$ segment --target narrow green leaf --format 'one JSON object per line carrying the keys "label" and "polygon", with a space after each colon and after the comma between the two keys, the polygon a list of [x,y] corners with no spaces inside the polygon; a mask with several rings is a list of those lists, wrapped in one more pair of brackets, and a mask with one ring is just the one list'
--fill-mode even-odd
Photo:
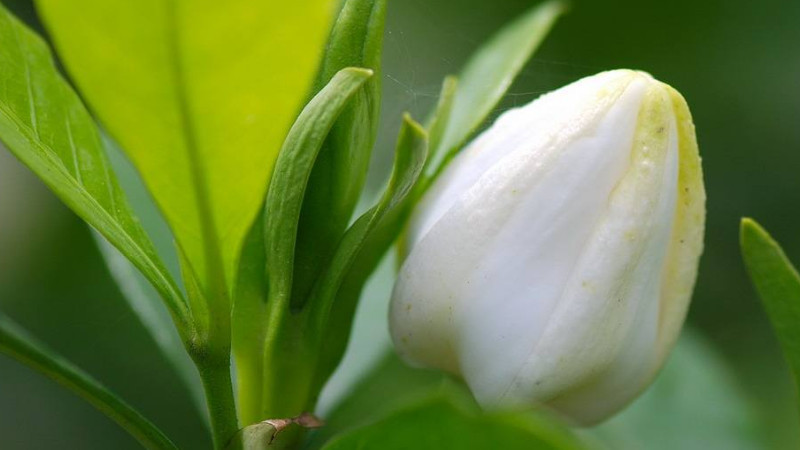
{"label": "narrow green leaf", "polygon": [[466,64],[459,76],[459,84],[453,100],[452,109],[439,144],[431,149],[430,173],[438,172],[443,167],[443,163],[462,147],[500,101],[518,74],[549,32],[556,20],[565,10],[565,4],[560,1],[549,1],[533,8],[500,30],[478,49]]}
{"label": "narrow green leaf", "polygon": [[333,27],[317,84],[320,90],[340,70],[346,67],[363,67],[372,70],[375,75],[356,93],[331,130],[318,156],[306,190],[301,214],[295,256],[292,301],[293,308],[299,309],[306,300],[314,282],[329,261],[350,220],[364,184],[379,121],[381,80],[381,53],[386,13],[386,0],[346,0]]}
{"label": "narrow green leaf", "polygon": [[178,449],[167,436],[138,412],[90,376],[53,352],[37,341],[4,314],[0,313],[0,353],[5,354],[42,373],[85,399],[101,412],[113,420],[140,442],[146,449]]}
{"label": "narrow green leaf", "polygon": [[796,384],[800,390],[800,276],[777,242],[755,221],[745,217],[741,222],[740,237],[742,254],[749,274],[764,305],[795,379]]}
{"label": "narrow green leaf", "polygon": [[358,219],[345,234],[330,265],[314,289],[313,302],[309,306],[310,330],[315,330],[322,349],[316,376],[316,386],[320,388],[334,370],[344,353],[359,295],[367,278],[388,246],[380,248],[370,244],[372,240],[386,241],[386,228],[392,229],[390,241],[398,234],[392,228],[398,214],[402,214],[404,202],[416,183],[422,171],[427,155],[427,132],[406,114],[395,151],[393,171],[387,187],[378,203]]}
{"label": "narrow green leaf", "polygon": [[313,81],[332,17],[335,0],[310,0],[298,2],[234,0],[37,0],[38,9],[66,67],[97,116],[137,166],[204,288],[211,291],[212,301],[227,294],[220,292],[234,275],[244,237],[260,208],[273,166],[285,136]]}
{"label": "narrow green leaf", "polygon": [[[443,138],[449,124],[455,98],[458,86],[458,78],[454,76],[449,76],[444,79],[436,108],[426,127],[429,133],[430,139],[429,145],[431,149],[439,149],[442,143]],[[432,162],[430,157],[425,165],[427,166]]]}
{"label": "narrow green leaf", "polygon": [[270,291],[270,301],[275,302],[277,308],[284,309],[280,304],[284,304],[290,298],[294,260],[294,252],[299,218],[305,191],[316,158],[329,131],[349,100],[372,74],[369,69],[348,68],[340,71],[319,94],[312,99],[300,115],[288,135],[278,159],[267,196],[264,228],[266,248],[266,262]]}
{"label": "narrow green leaf", "polygon": [[[247,426],[265,418],[261,416],[261,403],[263,386],[264,362],[263,353],[268,317],[267,300],[268,294],[266,270],[263,220],[257,219],[246,238],[238,270],[237,279],[233,297],[232,351],[236,366],[239,423]],[[258,217],[263,217],[263,208]]]}
{"label": "narrow green leaf", "polygon": [[107,160],[100,137],[94,123],[77,96],[55,69],[49,52],[43,41],[0,6],[0,91],[0,137],[12,153],[41,178],[62,201],[98,231],[140,270],[155,287],[182,333],[191,333],[189,311],[180,291],[155,251],[151,242],[133,214]]}
{"label": "narrow green leaf", "polygon": [[[261,417],[261,393],[264,389],[262,362],[267,328],[272,333],[279,333],[279,323],[288,311],[292,282],[295,239],[305,188],[316,158],[330,129],[351,98],[372,75],[369,69],[347,68],[340,71],[319,94],[310,101],[298,118],[288,135],[275,167],[264,210],[264,223],[255,225],[249,234],[235,292],[233,320],[234,324],[233,348],[238,368],[241,413],[244,424],[253,423]],[[269,302],[266,302],[265,280],[269,286]]]}
{"label": "narrow green leaf", "polygon": [[[354,283],[349,283],[357,290],[349,295],[359,295],[361,286],[365,283],[367,278],[378,264],[382,256],[396,240],[396,248],[399,255],[405,255],[406,233],[402,232],[405,227],[407,219],[413,206],[421,197],[433,179],[434,172],[429,168],[434,155],[428,155],[425,164],[425,170],[422,177],[415,185],[401,213],[395,214],[394,223],[385,222],[379,239],[372,238],[370,244],[365,246],[373,254],[371,258],[361,258],[369,261],[369,265],[362,264],[360,280]],[[437,105],[427,123],[427,128],[429,135],[429,149],[436,149],[440,146],[449,121],[458,85],[458,79],[454,76],[449,76],[444,79]]]}
{"label": "narrow green leaf", "polygon": [[[401,131],[392,179],[378,204],[358,219],[346,233],[330,265],[312,292],[311,299],[300,312],[290,313],[285,284],[276,287],[270,277],[268,309],[269,324],[267,330],[262,389],[261,417],[283,417],[296,415],[313,407],[320,389],[341,357],[355,306],[339,302],[336,295],[349,269],[359,260],[359,250],[370,235],[407,195],[421,171],[426,152],[427,135],[420,125],[406,117]],[[332,313],[336,315],[336,326],[328,319]],[[267,259],[277,252],[268,247]]]}

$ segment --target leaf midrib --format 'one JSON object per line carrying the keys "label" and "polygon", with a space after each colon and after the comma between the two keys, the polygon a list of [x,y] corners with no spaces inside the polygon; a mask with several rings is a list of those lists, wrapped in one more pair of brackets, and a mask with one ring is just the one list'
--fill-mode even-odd
{"label": "leaf midrib", "polygon": [[189,96],[187,92],[188,82],[182,62],[182,56],[179,23],[178,18],[178,0],[167,1],[167,16],[166,37],[168,49],[172,56],[169,61],[178,114],[181,125],[181,135],[189,165],[189,173],[194,193],[194,197],[196,204],[205,259],[206,277],[209,285],[204,286],[212,296],[211,303],[216,303],[215,298],[220,297],[220,301],[226,297],[226,283],[217,231],[204,170],[202,166],[200,153],[194,123],[192,119]]}

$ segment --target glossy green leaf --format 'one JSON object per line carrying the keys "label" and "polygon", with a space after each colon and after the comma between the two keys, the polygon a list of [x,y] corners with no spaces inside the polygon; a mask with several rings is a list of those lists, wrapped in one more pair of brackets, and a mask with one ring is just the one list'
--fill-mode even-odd
{"label": "glossy green leaf", "polygon": [[263,350],[266,337],[266,325],[268,318],[267,300],[268,296],[263,229],[263,209],[246,238],[238,270],[237,279],[233,297],[232,334],[232,350],[237,370],[238,392],[238,410],[240,421],[243,425],[248,425],[264,419],[261,414],[261,401],[263,385]]}
{"label": "glossy green leaf", "polygon": [[500,101],[516,77],[546,36],[557,19],[565,10],[565,4],[560,1],[549,1],[533,8],[500,30],[479,48],[469,60],[458,77],[459,84],[453,100],[452,109],[438,145],[431,148],[430,169],[425,171],[430,174],[440,171],[443,165],[467,140],[474,133]]}
{"label": "glossy green leaf", "polygon": [[[348,230],[337,249],[331,264],[319,281],[312,296],[314,302],[309,305],[310,329],[319,334],[314,338],[322,344],[319,365],[316,370],[316,386],[320,388],[336,367],[344,354],[359,296],[364,284],[387,248],[382,248],[375,252],[376,246],[370,244],[374,240],[384,240],[387,226],[395,223],[398,214],[402,214],[406,199],[419,179],[427,156],[428,145],[427,132],[406,114],[396,148],[392,174],[387,187],[377,204],[361,216]],[[393,233],[391,240],[398,234]]]}
{"label": "glossy green leaf", "polygon": [[102,142],[94,123],[78,97],[54,67],[51,56],[44,42],[5,10],[0,6],[0,126],[0,137],[12,153],[41,178],[58,197],[99,232],[139,269],[156,288],[182,332],[190,333],[189,311],[180,291],[155,251],[148,237],[133,214],[115,178],[104,151]]}
{"label": "glossy green leaf", "polygon": [[113,420],[140,442],[146,449],[178,449],[167,436],[138,412],[90,376],[50,350],[45,346],[37,341],[4,314],[0,313],[0,353],[5,354],[42,373],[85,399],[101,412]]}
{"label": "glossy green leaf", "polygon": [[754,220],[746,218],[742,220],[740,233],[741,247],[744,260],[752,281],[764,305],[795,379],[796,384],[800,389],[800,276],[777,242]]}
{"label": "glossy green leaf", "polygon": [[[409,449],[430,450],[446,448],[463,449],[508,449],[567,450],[588,448],[564,427],[551,419],[535,414],[485,414],[473,405],[457,400],[450,389],[444,388],[423,399],[402,408],[365,426],[339,435],[322,447],[326,450],[374,449],[378,450]],[[377,403],[381,397],[373,397]]]}
{"label": "glossy green leaf", "polygon": [[262,203],[273,165],[290,124],[307,97],[327,35],[335,0],[311,0],[296,2],[234,0],[222,2],[211,0],[38,0],[37,7],[67,69],[100,120],[137,166],[204,288],[212,291],[213,300],[226,295],[222,290],[233,275],[244,238]]}
{"label": "glossy green leaf", "polygon": [[346,0],[333,27],[317,84],[319,90],[341,69],[347,67],[363,67],[372,70],[375,75],[356,93],[331,130],[318,156],[306,190],[299,224],[294,266],[292,305],[298,310],[307,299],[314,282],[329,261],[349,223],[364,184],[379,121],[381,92],[381,53],[386,13],[386,0]]}
{"label": "glossy green leaf", "polygon": [[[291,129],[278,158],[267,197],[264,214],[263,239],[251,230],[234,302],[234,353],[238,363],[242,362],[239,372],[241,408],[245,424],[260,418],[260,394],[264,388],[262,380],[263,372],[261,363],[266,329],[273,333],[279,332],[281,320],[288,311],[291,291],[295,241],[304,192],[316,158],[330,129],[351,98],[373,74],[369,69],[345,68],[332,78],[326,87],[309,102]],[[264,306],[263,278],[266,274],[269,287],[269,312]],[[262,252],[266,256],[262,264],[260,260]],[[256,225],[253,230],[258,230],[261,225]]]}
{"label": "glossy green leaf", "polygon": [[306,187],[316,158],[329,131],[349,100],[372,74],[369,69],[348,68],[340,71],[320,93],[310,102],[301,114],[290,132],[278,159],[266,200],[265,221],[266,264],[270,289],[270,301],[280,304],[289,301],[291,290],[295,243],[297,236],[298,223]]}
{"label": "glossy green leaf", "polygon": [[[322,385],[338,362],[344,349],[357,297],[349,305],[336,296],[347,275],[360,258],[361,249],[372,233],[407,195],[420,173],[426,152],[427,135],[420,125],[406,116],[401,132],[395,156],[395,164],[389,185],[378,204],[362,216],[348,229],[330,265],[312,292],[311,299],[300,312],[290,313],[286,295],[279,297],[280,288],[269,282],[269,324],[265,350],[262,412],[265,417],[280,417],[296,415],[313,407]],[[268,249],[267,258],[275,251]]]}

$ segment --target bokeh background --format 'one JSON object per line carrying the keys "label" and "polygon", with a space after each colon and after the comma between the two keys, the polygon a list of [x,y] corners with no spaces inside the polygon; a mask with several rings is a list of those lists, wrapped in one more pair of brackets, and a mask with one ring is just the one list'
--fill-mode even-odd
{"label": "bokeh background", "polygon": [[[759,432],[759,448],[800,449],[800,424],[790,377],[768,323],[744,271],[738,248],[738,221],[741,216],[754,216],[782,243],[787,253],[800,263],[800,0],[674,0],[669,2],[633,0],[603,1],[573,0],[571,12],[561,20],[496,112],[530,101],[542,93],[601,70],[624,67],[645,70],[682,91],[693,111],[703,160],[709,201],[706,246],[688,325],[716,353],[726,380],[711,377],[702,366],[681,371],[687,384],[733,384]],[[204,448],[201,418],[195,413],[187,393],[125,303],[106,270],[89,230],[4,149],[0,149],[0,308],[60,352],[103,381],[144,412],[186,448]],[[370,189],[377,191],[385,178],[401,113],[407,110],[420,119],[435,102],[442,76],[457,71],[465,59],[489,34],[533,3],[523,0],[390,0],[384,59],[384,104],[381,132],[370,176]],[[0,435],[5,449],[77,448],[138,448],[117,426],[69,392],[15,362],[0,356]],[[365,294],[361,328],[380,335],[382,312],[391,278],[386,269]],[[374,344],[370,349],[358,347],[348,356],[346,368],[329,391],[342,391],[360,369],[381,353]],[[35,28],[39,25],[29,0],[0,0]],[[697,433],[696,448],[714,448],[701,435]],[[332,405],[338,394],[327,392],[324,400]],[[665,416],[682,412],[664,408]]]}

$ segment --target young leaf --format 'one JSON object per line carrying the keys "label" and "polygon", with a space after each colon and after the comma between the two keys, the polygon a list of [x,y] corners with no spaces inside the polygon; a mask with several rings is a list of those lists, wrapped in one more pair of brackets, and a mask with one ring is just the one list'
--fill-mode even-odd
{"label": "young leaf", "polygon": [[41,178],[56,195],[82,218],[96,229],[143,273],[160,294],[181,332],[189,333],[190,322],[189,311],[181,293],[156,253],[149,239],[133,214],[115,178],[103,149],[103,145],[94,123],[77,96],[55,69],[49,52],[43,41],[0,6],[0,83],[0,137],[12,153]]}
{"label": "young leaf", "polygon": [[266,261],[270,291],[270,299],[281,309],[290,296],[298,222],[306,186],[316,158],[329,131],[348,101],[372,74],[369,69],[348,68],[340,71],[329,83],[305,108],[290,131],[278,159],[266,200],[265,225]]}
{"label": "young leaf", "polygon": [[[350,99],[373,74],[369,69],[345,68],[332,78],[326,87],[309,102],[290,131],[278,158],[267,197],[264,214],[263,235],[259,236],[262,225],[257,223],[251,230],[237,285],[234,306],[234,352],[237,362],[241,364],[239,375],[243,422],[251,423],[260,417],[260,393],[264,388],[261,371],[264,343],[264,330],[268,322],[277,323],[288,311],[291,288],[296,234],[305,188],[316,158],[329,131]],[[263,283],[266,275],[269,287],[269,311],[264,307],[266,301]],[[278,324],[269,327],[269,332],[277,332]]]}
{"label": "young leaf", "polygon": [[406,115],[395,152],[395,157],[392,174],[388,186],[377,204],[361,216],[348,230],[342,240],[330,265],[317,284],[309,306],[310,330],[316,330],[316,338],[322,345],[319,365],[316,371],[316,386],[320,388],[333,371],[344,353],[359,295],[368,276],[388,247],[372,245],[373,240],[392,242],[398,233],[394,226],[399,215],[405,212],[405,200],[419,179],[427,156],[427,134],[423,128]]}
{"label": "young leaf", "polygon": [[263,230],[263,208],[247,236],[243,248],[233,297],[232,334],[232,351],[236,366],[239,421],[245,426],[264,419],[261,415],[261,405],[264,368],[262,355],[266,336],[266,324],[268,315],[267,302],[268,293],[266,276],[265,249]]}
{"label": "young leaf", "polygon": [[795,379],[796,384],[800,389],[800,276],[777,242],[755,221],[745,217],[741,222],[740,235],[741,250],[748,272],[764,305]]}
{"label": "young leaf", "polygon": [[[345,234],[330,265],[312,291],[311,299],[300,312],[290,313],[286,295],[286,285],[274,286],[270,277],[268,311],[269,322],[264,361],[262,414],[266,417],[281,417],[295,415],[314,406],[317,394],[341,357],[355,306],[339,302],[336,296],[345,276],[359,259],[361,247],[385,218],[390,216],[407,195],[421,171],[426,153],[427,134],[420,125],[406,117],[401,131],[392,178],[388,187],[378,204],[358,219]],[[337,316],[335,324],[328,319],[332,312]],[[277,252],[268,247],[267,259]]]}
{"label": "young leaf", "polygon": [[376,134],[380,112],[381,53],[386,12],[386,0],[346,0],[334,25],[323,60],[318,82],[319,90],[340,70],[346,67],[364,67],[373,71],[374,75],[355,95],[332,128],[317,158],[307,187],[300,219],[295,256],[292,299],[293,308],[299,309],[306,300],[315,280],[327,264],[348,224],[363,187]]}
{"label": "young leaf", "polygon": [[146,449],[178,449],[167,436],[138,412],[103,386],[89,375],[54,353],[36,340],[2,313],[0,313],[0,353],[5,354],[42,373],[85,399],[101,412],[116,422],[142,444]]}
{"label": "young leaf", "polygon": [[38,9],[66,67],[97,116],[137,166],[204,288],[213,291],[214,302],[234,273],[242,242],[261,205],[272,169],[285,134],[306,97],[316,71],[334,7],[334,0],[310,0],[298,2],[235,0],[221,2],[213,0],[37,0]]}
{"label": "young leaf", "polygon": [[[455,76],[446,76],[443,82],[437,105],[426,127],[429,133],[429,145],[431,149],[437,149],[440,147],[449,123],[458,86],[458,78]],[[426,167],[431,161],[430,159],[426,163]]]}
{"label": "young leaf", "polygon": [[454,97],[452,107],[439,144],[431,149],[428,174],[438,172],[442,167],[444,162],[456,152],[476,130],[500,101],[518,74],[544,39],[556,20],[565,10],[565,3],[551,0],[535,7],[506,26],[493,36],[474,53],[458,77],[459,84]]}

